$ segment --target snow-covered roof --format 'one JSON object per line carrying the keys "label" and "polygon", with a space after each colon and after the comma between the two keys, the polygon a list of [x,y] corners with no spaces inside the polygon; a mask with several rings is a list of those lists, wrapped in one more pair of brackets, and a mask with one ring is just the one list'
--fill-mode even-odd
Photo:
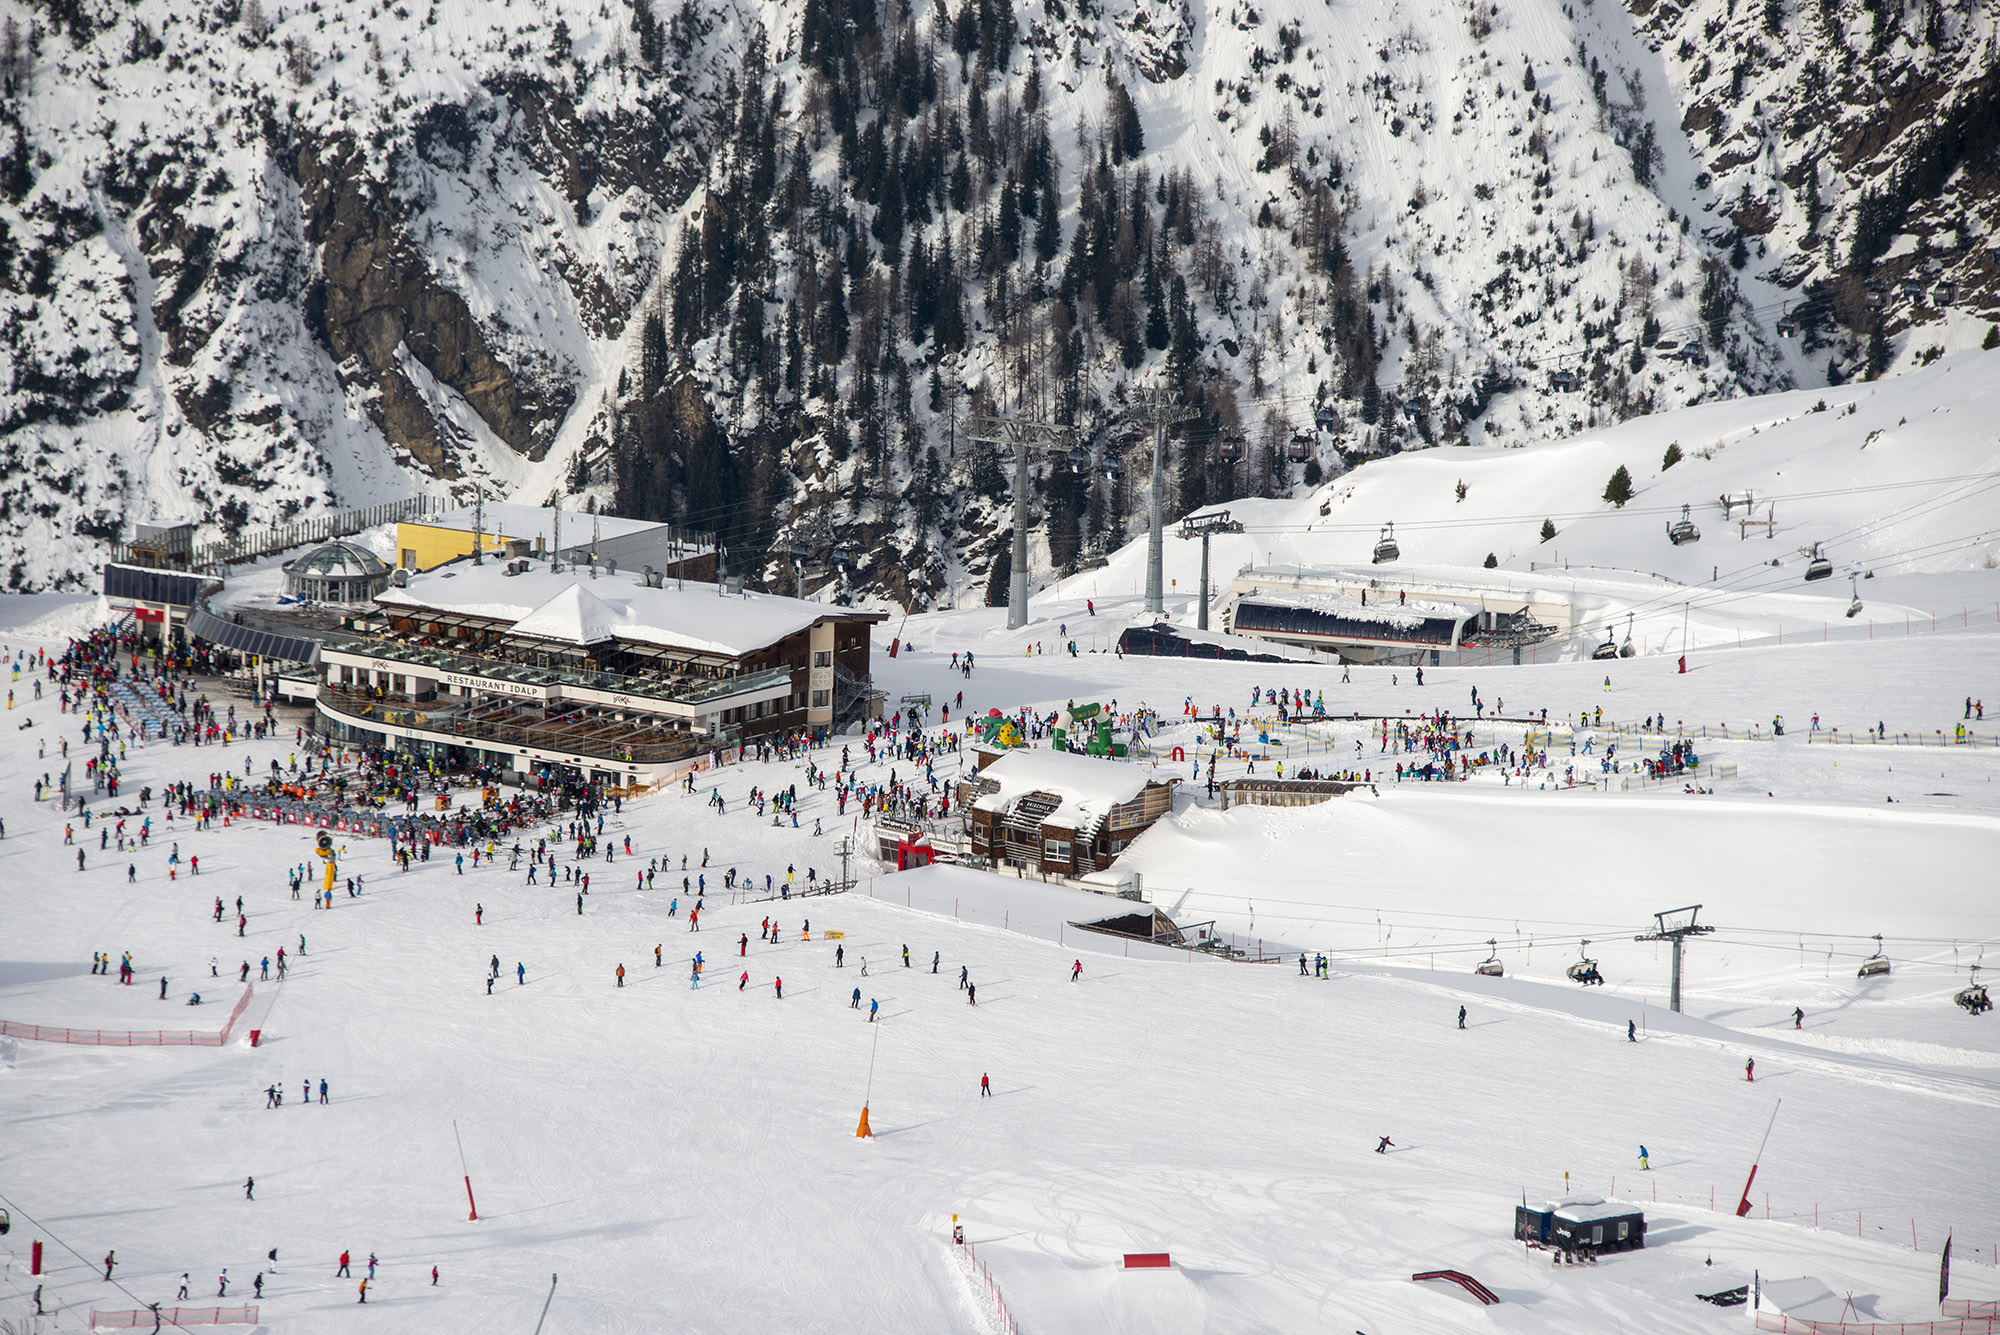
{"label": "snow-covered roof", "polygon": [[[486,503],[479,518],[488,537],[533,541],[539,537],[546,549],[555,547],[555,509],[510,503]],[[588,547],[595,527],[598,538],[606,540],[664,527],[662,523],[569,510],[562,512],[563,548]],[[475,514],[471,506],[428,515],[408,522],[420,525],[469,532],[475,527]]]}
{"label": "snow-covered roof", "polygon": [[569,564],[552,575],[546,562],[528,560],[526,572],[508,575],[509,562],[490,558],[481,566],[462,559],[410,578],[406,587],[391,587],[376,597],[379,606],[454,613],[510,623],[519,634],[584,646],[612,639],[662,647],[740,657],[824,620],[868,615],[847,609],[776,595],[753,593],[719,596],[714,585],[703,583],[651,588],[635,573],[591,575]]}
{"label": "snow-covered roof", "polygon": [[1464,567],[1427,567],[1404,564],[1358,567],[1273,563],[1244,570],[1237,581],[1256,585],[1262,598],[1275,585],[1289,583],[1304,591],[1313,587],[1344,586],[1430,594],[1448,599],[1481,598],[1564,605],[1572,601],[1567,591],[1532,581],[1520,572],[1500,568]]}
{"label": "snow-covered roof", "polygon": [[1597,1196],[1572,1196],[1549,1202],[1544,1209],[1569,1221],[1584,1223],[1604,1219],[1628,1217],[1642,1212],[1641,1206],[1609,1203]]}
{"label": "snow-covered roof", "polygon": [[618,615],[601,599],[579,584],[572,584],[516,623],[513,630],[517,634],[581,645],[595,644],[615,638]]}
{"label": "snow-covered roof", "polygon": [[1114,807],[1132,800],[1143,791],[1151,775],[1129,763],[1040,748],[1008,751],[981,770],[978,777],[998,785],[997,790],[978,797],[974,808],[999,814],[1027,795],[1039,792],[1062,798],[1061,805],[1042,819],[1041,823],[1083,830],[1106,817]]}

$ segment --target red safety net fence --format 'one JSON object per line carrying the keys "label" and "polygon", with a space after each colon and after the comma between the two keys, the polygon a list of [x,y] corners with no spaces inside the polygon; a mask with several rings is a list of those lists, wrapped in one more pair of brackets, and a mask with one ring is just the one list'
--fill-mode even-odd
{"label": "red safety net fence", "polygon": [[1780,1313],[1761,1311],[1754,1314],[1754,1325],[1757,1330],[1785,1333],[1789,1335],[2000,1335],[2000,1314],[1952,1316],[1948,1315],[1938,1320],[1912,1322],[1818,1321],[1786,1316]]}
{"label": "red safety net fence", "polygon": [[202,1046],[221,1047],[228,1043],[254,992],[254,987],[246,986],[244,993],[234,1007],[220,1032],[184,1030],[145,1031],[111,1031],[32,1024],[0,1020],[0,1036],[76,1045],[130,1047],[147,1046]]}

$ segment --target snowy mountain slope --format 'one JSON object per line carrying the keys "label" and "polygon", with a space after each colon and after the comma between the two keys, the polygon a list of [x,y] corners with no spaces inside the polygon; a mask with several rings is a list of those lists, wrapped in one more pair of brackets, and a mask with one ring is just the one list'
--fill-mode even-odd
{"label": "snowy mountain slope", "polygon": [[[2000,588],[2000,447],[1990,425],[2000,386],[2000,353],[1973,351],[1890,381],[1708,404],[1636,420],[1599,432],[1512,449],[1487,447],[1426,451],[1370,462],[1295,500],[1236,501],[1226,507],[1247,531],[1211,538],[1211,590],[1219,600],[1239,567],[1255,563],[1367,567],[1383,525],[1394,524],[1403,559],[1372,570],[1382,580],[1474,577],[1489,554],[1498,562],[1497,580],[1518,571],[1527,584],[1569,591],[1580,611],[1579,639],[1568,651],[1589,651],[1606,621],[1637,612],[1634,640],[1659,652],[1680,642],[1683,604],[1691,604],[1696,645],[1842,620],[1858,572],[1861,599],[1877,609],[1857,620],[1900,619],[1904,610],[1989,605]],[[1106,613],[1129,616],[1146,581],[1143,533],[1095,570],[1068,581],[1068,601],[1093,591]],[[1164,561],[1177,619],[1193,620],[1189,595],[1199,581],[1199,545],[1168,538]],[[1807,586],[1803,551],[1817,542],[1836,564],[1837,579]],[[1775,528],[1743,530],[1744,506],[1725,518],[1721,497],[1755,497],[1754,517],[1778,516]],[[1633,480],[1634,497],[1621,509],[1602,498],[1613,472],[1622,466]],[[1701,541],[1676,548],[1665,532],[1687,504]],[[1047,635],[1046,619],[1076,615],[1073,606],[1047,596],[1030,634]],[[1674,446],[1680,461],[1662,467]]]}
{"label": "snowy mountain slope", "polygon": [[[1886,333],[1916,351],[1972,341],[1983,282],[1984,15],[1947,9],[1836,88],[1853,120],[1876,79],[1953,127],[1955,175],[1875,134],[1848,184],[1826,186],[1814,237],[1852,233],[1874,177],[1895,166],[1897,210],[1869,206],[1865,254],[1796,346],[1773,335],[1805,247],[1785,210],[1745,269],[1716,211],[1756,167],[1721,162],[1751,127],[1705,119],[1719,73],[1688,68],[1696,19],[1742,46],[1749,17],[1645,6],[1419,2],[1404,6],[1126,0],[835,7],[813,0],[714,5],[301,4],[8,0],[0,6],[0,323],[3,546],[12,587],[72,584],[135,518],[197,518],[218,530],[475,478],[524,500],[557,494],[719,531],[745,567],[786,586],[785,547],[829,522],[864,552],[846,590],[926,605],[959,580],[991,575],[1005,491],[964,445],[971,413],[1014,410],[1092,426],[1093,450],[1122,450],[1121,403],[1139,379],[1173,382],[1200,411],[1185,433],[1212,448],[1174,479],[1179,503],[1279,492],[1340,459],[1440,441],[1510,442],[1821,376],[1830,357],[1852,372],[1873,319],[1865,288],[1903,273],[1906,221],[1933,254],[1956,226],[1954,311],[1892,297]],[[1039,493],[1038,544],[1058,566],[1121,536],[1140,499],[1129,485],[1050,484]],[[1866,21],[1856,0],[1766,18],[1800,51]],[[1786,175],[1821,131],[1757,125]],[[1754,91],[1794,77],[1775,54],[1749,60]],[[1280,450],[1327,410],[1308,465]]]}

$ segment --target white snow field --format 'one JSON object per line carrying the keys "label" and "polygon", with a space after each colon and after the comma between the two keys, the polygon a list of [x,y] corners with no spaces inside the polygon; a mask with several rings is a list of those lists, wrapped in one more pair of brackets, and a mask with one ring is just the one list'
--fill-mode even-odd
{"label": "white snow field", "polygon": [[[868,831],[803,784],[798,831],[746,814],[745,792],[800,781],[802,764],[745,764],[625,805],[579,917],[574,891],[440,856],[398,875],[383,844],[352,837],[340,869],[366,886],[323,912],[288,897],[286,869],[308,859],[311,829],[247,823],[196,833],[156,817],[150,848],[122,857],[79,828],[89,869],[63,844],[64,814],[32,793],[77,727],[20,677],[0,738],[0,1020],[112,1030],[221,1029],[241,965],[307,943],[285,982],[259,983],[245,1019],[262,1046],[103,1048],[0,1037],[0,1317],[43,1331],[83,1331],[89,1313],[213,1296],[227,1266],[232,1301],[265,1272],[260,1327],[274,1332],[531,1330],[556,1283],[546,1331],[990,1331],[1008,1328],[949,1241],[955,1213],[1022,1332],[1703,1332],[1747,1323],[1694,1297],[1763,1277],[1816,1279],[1864,1321],[1934,1317],[1939,1249],[1954,1236],[1953,1295],[1999,1298],[2000,1182],[1989,1149],[2000,1092],[2000,1021],[1951,1004],[1974,962],[2000,965],[2000,745],[1825,745],[1829,734],[1952,735],[1969,697],[1998,711],[1965,727],[2000,739],[2000,577],[1964,542],[1951,560],[1877,579],[1880,603],[1964,616],[1822,640],[1758,629],[1843,619],[1847,590],[1787,583],[1733,603],[1706,583],[1674,586],[1704,619],[1684,675],[1676,643],[1627,659],[1430,670],[1249,664],[1055,654],[1080,623],[1102,647],[1140,608],[1113,580],[1142,559],[1129,548],[1089,587],[1038,592],[1030,625],[1009,633],[1003,608],[942,612],[883,627],[875,671],[892,704],[919,692],[963,715],[1096,699],[1160,710],[1159,749],[1194,742],[1182,702],[1245,712],[1253,685],[1324,691],[1330,712],[1395,718],[1504,699],[1504,719],[1473,722],[1480,745],[1521,745],[1544,707],[1585,787],[1479,773],[1458,785],[1387,782],[1372,718],[1282,732],[1259,764],[1367,769],[1376,787],[1311,808],[1216,810],[1193,782],[1125,858],[1159,908],[1290,960],[1260,966],[1123,943],[1071,927],[1130,907],[1083,891],[946,866],[893,875],[863,854],[855,894],[772,903],[717,891],[691,935],[681,874],[831,872],[836,836]],[[1629,1201],[1647,1212],[1648,1248],[1570,1269],[1511,1240],[1512,1208],[1572,1193]],[[1598,766],[1663,744],[1609,728],[1651,715],[1739,734],[1696,743],[1736,777],[1629,790]],[[287,758],[288,743],[131,750],[124,791]],[[1661,910],[1699,902],[1716,931],[1688,945],[1685,1014],[1666,1011],[1666,949],[1633,941]],[[96,622],[92,599],[0,603],[8,659]],[[1610,582],[1656,555],[1658,515],[1598,525]],[[1903,466],[1902,478],[1967,477],[1993,467],[1970,430]],[[1985,496],[1890,543],[1898,550],[1993,529]],[[1477,1277],[1502,1299],[1490,1308],[1411,1274],[1449,1267]],[[1433,461],[1406,457],[1340,479],[1359,498]],[[1456,454],[1504,479],[1541,465],[1534,450]],[[131,951],[136,985],[89,973],[91,953]],[[1868,497],[1821,516],[1799,503],[1801,527],[1864,524]],[[1586,990],[1563,978],[1586,938],[1607,982]],[[1746,434],[1696,476],[1788,438]],[[1885,979],[1855,977],[1878,932],[1895,967]],[[1775,1110],[1747,1219],[1732,1209]],[[1171,1270],[1123,1272],[1125,1251],[1169,1251]],[[1353,561],[1294,535],[1284,560]],[[1400,525],[1455,517],[1446,487]],[[662,854],[670,870],[651,892],[630,889],[635,871]],[[211,908],[242,895],[249,925],[242,939]],[[1952,389],[1973,379],[1962,360],[1923,374]],[[1300,977],[1298,952],[1329,954],[1329,978]],[[1716,532],[1696,548],[1708,562],[1743,545]],[[299,1107],[300,1082],[326,1079],[330,1102]],[[355,1289],[370,1252],[382,1262],[365,1308]],[[167,878],[171,841],[202,870]],[[31,1240],[48,1244],[48,1274],[27,1275]],[[1859,395],[1916,403],[1906,380]],[[1570,717],[1602,706],[1606,727],[1570,730]],[[1475,977],[1492,939],[1506,977]]]}

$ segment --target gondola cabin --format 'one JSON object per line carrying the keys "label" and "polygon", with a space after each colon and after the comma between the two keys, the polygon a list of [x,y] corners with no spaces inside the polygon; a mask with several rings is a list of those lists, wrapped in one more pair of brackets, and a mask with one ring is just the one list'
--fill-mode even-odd
{"label": "gondola cabin", "polygon": [[1594,1196],[1579,1196],[1551,1202],[1539,1210],[1524,1206],[1516,1207],[1515,1240],[1569,1252],[1614,1252],[1643,1249],[1646,1226],[1643,1212],[1630,1206],[1608,1203]]}
{"label": "gondola cabin", "polygon": [[1400,550],[1393,534],[1393,523],[1383,525],[1380,537],[1373,550],[1372,564],[1382,564],[1394,562],[1400,558]]}

